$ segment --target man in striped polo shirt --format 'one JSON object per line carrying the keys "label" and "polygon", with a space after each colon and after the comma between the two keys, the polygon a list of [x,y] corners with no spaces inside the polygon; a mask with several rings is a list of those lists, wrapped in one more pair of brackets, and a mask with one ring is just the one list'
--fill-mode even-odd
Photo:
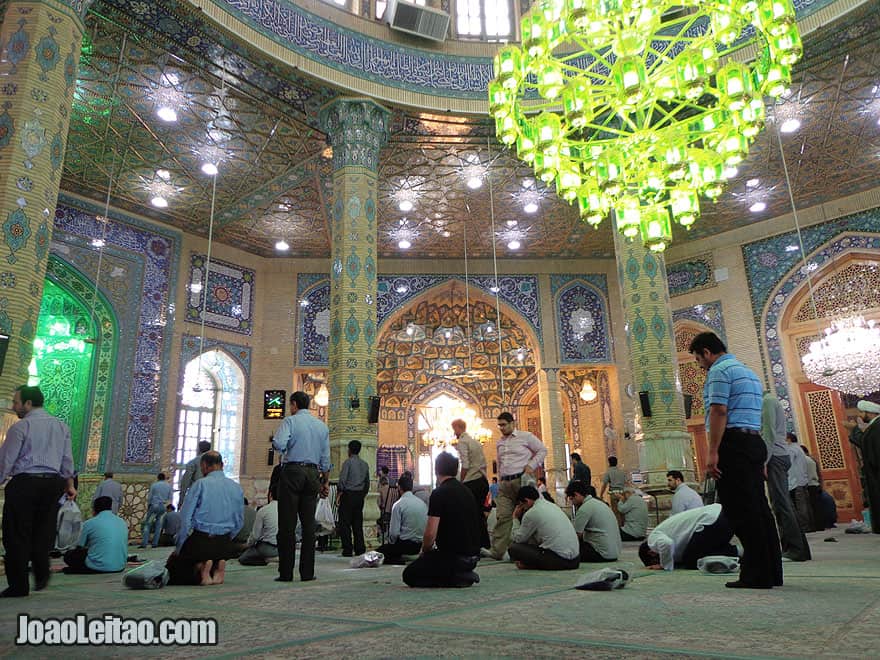
{"label": "man in striped polo shirt", "polygon": [[705,473],[717,480],[718,495],[724,511],[743,547],[743,554],[739,579],[725,584],[730,588],[768,589],[782,584],[781,551],[775,523],[764,492],[764,466],[768,450],[760,435],[763,388],[757,376],[727,351],[726,346],[714,333],[706,332],[695,336],[688,350],[707,373],[704,389],[704,400],[709,447]]}

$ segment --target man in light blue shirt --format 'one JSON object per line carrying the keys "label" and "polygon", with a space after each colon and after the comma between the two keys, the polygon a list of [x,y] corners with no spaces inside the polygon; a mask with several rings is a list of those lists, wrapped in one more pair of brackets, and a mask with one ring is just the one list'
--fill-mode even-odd
{"label": "man in light blue shirt", "polygon": [[167,506],[171,501],[173,490],[164,473],[158,473],[156,482],[151,485],[148,495],[148,508],[147,515],[142,525],[143,538],[139,547],[144,548],[148,546],[152,528],[153,546],[158,548],[160,539],[163,521]]}
{"label": "man in light blue shirt", "polygon": [[112,501],[112,513],[117,514],[123,499],[123,489],[120,483],[113,479],[114,475],[112,472],[104,472],[104,479],[97,487],[92,499],[92,503],[100,497],[105,496],[110,497]]}
{"label": "man in light blue shirt", "polygon": [[413,477],[405,472],[398,480],[398,488],[401,494],[400,498],[395,502],[392,508],[389,530],[389,542],[379,547],[378,551],[385,556],[384,564],[406,564],[402,555],[419,555],[427,522],[428,508],[426,504],[412,493]]}
{"label": "man in light blue shirt", "polygon": [[279,575],[275,581],[292,582],[295,559],[295,540],[297,517],[301,523],[302,537],[299,570],[301,581],[315,580],[314,566],[316,526],[315,515],[318,496],[327,497],[329,490],[327,475],[330,469],[329,429],[326,424],[312,416],[309,411],[310,396],[304,392],[298,391],[290,395],[291,415],[285,418],[273,438],[273,445],[282,455],[282,467],[279,480],[278,495],[279,526],[278,531]]}
{"label": "man in light blue shirt", "polygon": [[176,551],[169,557],[167,566],[170,576],[170,584],[201,585],[222,584],[225,577],[226,560],[238,556],[241,551],[233,539],[243,525],[244,496],[239,484],[226,477],[223,471],[222,455],[215,451],[209,451],[201,456],[201,470],[203,477],[194,483],[188,493],[181,511],[181,527],[177,537]]}
{"label": "man in light blue shirt", "polygon": [[67,565],[63,571],[68,574],[87,573],[109,573],[123,571],[127,561],[128,527],[124,521],[112,512],[112,499],[108,496],[102,496],[95,499],[93,505],[94,516],[84,523],[77,547],[66,552],[63,559]]}
{"label": "man in light blue shirt", "polygon": [[725,514],[744,548],[739,579],[725,584],[729,588],[768,589],[782,585],[781,552],[775,523],[764,492],[764,468],[768,450],[760,435],[763,388],[757,376],[728,352],[726,346],[713,332],[698,333],[688,348],[700,367],[707,371],[704,393],[704,403],[707,411],[706,426],[709,446],[705,474],[717,480],[717,492]]}

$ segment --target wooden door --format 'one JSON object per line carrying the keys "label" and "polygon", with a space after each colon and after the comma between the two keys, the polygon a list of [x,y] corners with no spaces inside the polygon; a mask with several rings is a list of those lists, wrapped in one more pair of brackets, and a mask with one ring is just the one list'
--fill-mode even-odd
{"label": "wooden door", "polygon": [[706,458],[708,451],[708,441],[704,423],[694,418],[688,421],[687,430],[691,436],[695,470],[695,481],[702,486],[704,479],[704,470]]}
{"label": "wooden door", "polygon": [[845,418],[845,411],[839,392],[810,383],[800,383],[798,387],[806,420],[805,436],[798,439],[810,449],[811,456],[816,459],[821,471],[824,489],[834,497],[836,503],[839,523],[847,523],[853,519],[860,519],[863,506],[863,499],[858,465],[851,445],[848,439],[848,432],[841,423]]}

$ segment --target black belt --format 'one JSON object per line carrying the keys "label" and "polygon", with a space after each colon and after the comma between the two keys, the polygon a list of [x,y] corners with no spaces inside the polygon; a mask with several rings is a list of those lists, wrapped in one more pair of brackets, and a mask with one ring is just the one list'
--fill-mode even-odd
{"label": "black belt", "polygon": [[230,533],[220,534],[211,534],[204,532],[200,530],[193,530],[192,534],[212,539],[217,539],[222,538],[229,539],[231,538]]}
{"label": "black belt", "polygon": [[61,475],[57,473],[19,473],[13,476],[18,477],[25,477],[48,478],[61,478]]}
{"label": "black belt", "polygon": [[285,463],[285,466],[291,466],[308,467],[318,469],[318,465],[314,463],[308,462],[302,462],[290,461]]}
{"label": "black belt", "polygon": [[521,472],[516,474],[503,476],[501,477],[501,481],[511,481],[517,479],[518,479],[525,473]]}
{"label": "black belt", "polygon": [[726,430],[750,435],[755,435],[760,436],[761,434],[759,430],[750,429],[739,427],[727,427]]}

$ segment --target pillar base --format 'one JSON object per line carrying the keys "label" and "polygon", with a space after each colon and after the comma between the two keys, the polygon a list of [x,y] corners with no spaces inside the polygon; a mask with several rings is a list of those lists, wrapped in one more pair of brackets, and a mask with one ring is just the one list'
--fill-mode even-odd
{"label": "pillar base", "polygon": [[666,473],[670,470],[677,470],[681,471],[686,482],[693,482],[696,476],[694,466],[691,435],[683,431],[661,431],[643,435],[637,439],[640,469],[643,479],[642,489],[651,493],[658,494],[664,490],[668,492],[666,481]]}

